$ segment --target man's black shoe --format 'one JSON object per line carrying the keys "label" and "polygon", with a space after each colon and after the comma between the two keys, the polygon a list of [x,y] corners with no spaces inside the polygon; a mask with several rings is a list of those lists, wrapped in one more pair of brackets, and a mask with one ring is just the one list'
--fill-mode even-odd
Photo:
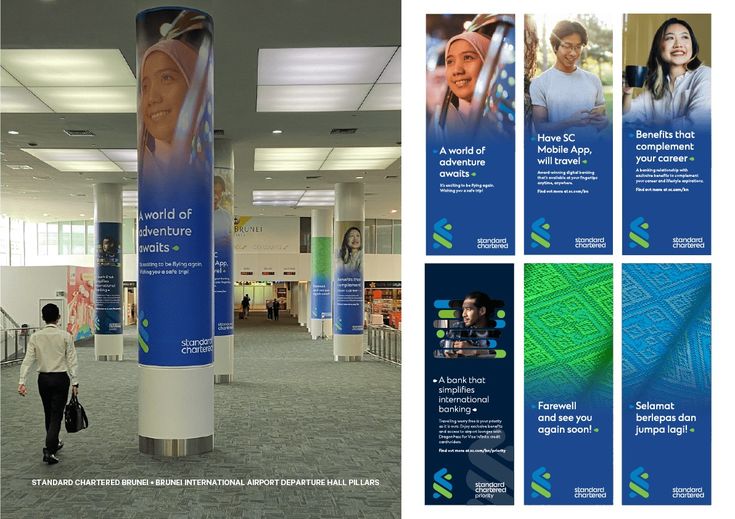
{"label": "man's black shoe", "polygon": [[59,463],[60,460],[57,458],[55,454],[49,454],[48,450],[45,447],[43,450],[43,462],[44,462],[50,465],[53,464]]}

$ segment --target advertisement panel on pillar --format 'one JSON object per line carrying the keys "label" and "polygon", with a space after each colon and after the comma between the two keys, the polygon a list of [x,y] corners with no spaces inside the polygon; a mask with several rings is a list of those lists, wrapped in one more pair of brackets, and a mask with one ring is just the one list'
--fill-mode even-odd
{"label": "advertisement panel on pillar", "polygon": [[363,221],[336,221],[335,226],[335,235],[339,241],[334,243],[339,245],[336,252],[334,279],[334,293],[333,324],[335,333],[343,335],[359,335],[363,333],[364,322],[363,309],[364,305],[363,272]]}
{"label": "advertisement panel on pillar", "polygon": [[614,82],[612,63],[612,21],[599,14],[574,14],[566,17],[545,15],[525,15],[524,116],[525,170],[524,209],[525,218],[524,247],[527,254],[612,254],[612,86]]}
{"label": "advertisement panel on pillar", "polygon": [[234,228],[233,205],[233,169],[216,167],[213,183],[214,203],[213,208],[214,258],[215,336],[223,336],[232,335],[234,323],[233,300],[233,234]]}
{"label": "advertisement panel on pillar", "polygon": [[711,254],[711,14],[695,14],[627,14],[624,18],[623,49],[624,79],[622,91],[623,107],[623,252],[632,255],[661,254]]}
{"label": "advertisement panel on pillar", "polygon": [[426,160],[427,199],[426,229],[427,255],[482,255],[514,253],[515,159],[515,15],[466,14],[462,15],[427,15]]}
{"label": "advertisement panel on pillar", "polygon": [[95,324],[95,333],[102,335],[109,335],[122,334],[122,292],[121,288],[122,278],[121,224],[117,222],[97,222],[95,232],[98,242],[96,246],[95,284],[95,305],[96,309]]}
{"label": "advertisement panel on pillar", "polygon": [[512,505],[514,501],[514,405],[513,391],[515,346],[514,341],[514,266],[510,264],[427,264],[425,268],[425,397],[425,505]]}
{"label": "advertisement panel on pillar", "polygon": [[312,299],[311,310],[311,319],[332,319],[331,292],[332,270],[332,253],[333,241],[331,237],[324,237],[312,236],[311,241],[311,258],[312,278],[311,295]]}
{"label": "advertisement panel on pillar", "polygon": [[203,296],[213,292],[213,242],[212,227],[213,199],[213,92],[212,21],[208,15],[192,9],[160,8],[142,12],[137,16],[138,52],[137,69],[138,87],[139,257],[139,362],[144,365],[165,366],[191,366],[212,364],[213,359],[213,297]]}

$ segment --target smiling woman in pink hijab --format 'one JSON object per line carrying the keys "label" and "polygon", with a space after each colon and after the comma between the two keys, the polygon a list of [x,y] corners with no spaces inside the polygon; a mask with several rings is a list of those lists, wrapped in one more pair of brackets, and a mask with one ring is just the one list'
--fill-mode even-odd
{"label": "smiling woman in pink hijab", "polygon": [[[206,120],[205,114],[197,110],[207,90],[205,69],[208,65],[200,60],[200,52],[178,37],[190,31],[200,29],[202,25],[195,13],[185,12],[169,25],[162,39],[147,49],[140,63],[139,124],[140,147],[144,167],[160,170],[168,169],[174,158],[181,162],[188,157],[191,163],[202,149],[201,140],[211,138],[212,129],[201,127],[201,121]],[[203,103],[205,111],[211,111],[211,98]]]}

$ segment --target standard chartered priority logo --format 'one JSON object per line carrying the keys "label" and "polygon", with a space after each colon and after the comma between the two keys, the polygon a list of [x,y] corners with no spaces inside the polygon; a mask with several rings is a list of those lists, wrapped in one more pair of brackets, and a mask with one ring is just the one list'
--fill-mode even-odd
{"label": "standard chartered priority logo", "polygon": [[550,491],[552,486],[550,482],[551,474],[547,471],[546,467],[542,466],[533,471],[531,485],[532,490],[531,494],[532,498],[537,498],[542,495],[544,498],[549,499],[552,495]]}
{"label": "standard chartered priority logo", "polygon": [[447,249],[451,249],[453,236],[450,232],[453,228],[446,218],[442,218],[433,224],[433,233],[432,237],[434,241],[433,248],[437,249],[443,247]]}
{"label": "standard chartered priority logo", "polygon": [[433,496],[434,499],[438,499],[442,496],[447,499],[451,499],[453,495],[451,491],[453,487],[451,483],[452,475],[449,473],[447,468],[442,468],[433,474],[433,483],[432,487],[434,491]]}
{"label": "standard chartered priority logo", "polygon": [[649,491],[650,485],[648,481],[649,475],[642,466],[640,466],[630,472],[630,477],[629,486],[630,490],[629,497],[634,498],[641,497],[645,499],[648,499],[650,495]]}

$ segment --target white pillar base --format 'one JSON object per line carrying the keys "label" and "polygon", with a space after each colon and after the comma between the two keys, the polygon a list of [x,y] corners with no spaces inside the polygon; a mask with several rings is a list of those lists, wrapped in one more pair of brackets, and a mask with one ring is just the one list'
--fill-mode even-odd
{"label": "white pillar base", "polygon": [[311,319],[311,333],[312,339],[324,338],[328,338],[331,336],[332,326],[332,319]]}
{"label": "white pillar base", "polygon": [[214,384],[231,383],[234,379],[234,335],[226,336],[214,336]]}
{"label": "white pillar base", "polygon": [[184,367],[163,367],[139,365],[138,420],[139,448],[142,453],[174,457],[199,454],[211,451],[213,447],[214,426],[213,407],[213,382],[214,370],[212,364],[206,366]]}
{"label": "white pillar base", "polygon": [[121,334],[108,335],[96,334],[94,338],[95,359],[101,361],[121,361],[123,358],[123,335]]}
{"label": "white pillar base", "polygon": [[334,336],[333,346],[334,344],[334,357],[336,362],[353,362],[362,360],[363,348],[363,335],[340,335],[338,334]]}

